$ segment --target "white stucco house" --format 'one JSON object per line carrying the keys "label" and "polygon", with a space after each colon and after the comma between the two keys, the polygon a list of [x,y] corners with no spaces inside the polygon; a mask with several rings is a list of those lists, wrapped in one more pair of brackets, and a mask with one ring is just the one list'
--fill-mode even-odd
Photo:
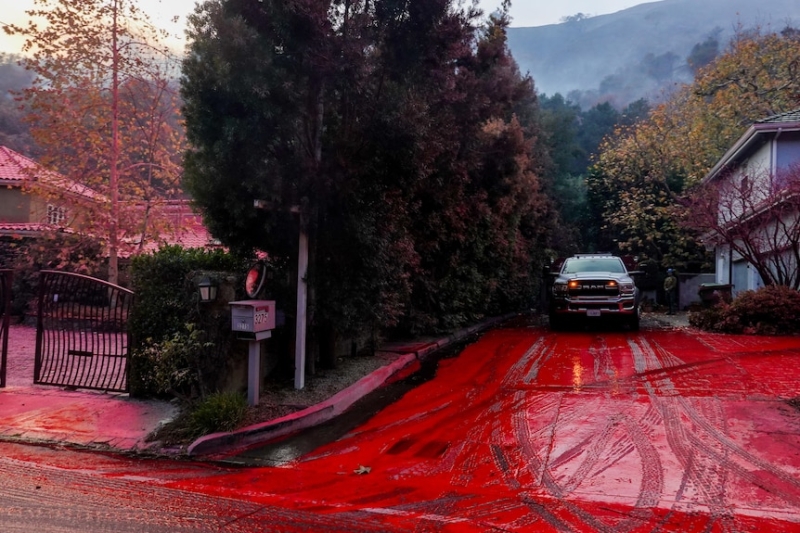
{"label": "white stucco house", "polygon": [[764,285],[765,278],[775,283],[791,285],[788,281],[797,278],[800,237],[800,109],[769,117],[754,123],[733,145],[702,180],[705,190],[715,191],[715,196],[707,202],[709,216],[703,239],[709,249],[715,250],[716,283],[732,285],[733,296],[742,291],[756,289]]}

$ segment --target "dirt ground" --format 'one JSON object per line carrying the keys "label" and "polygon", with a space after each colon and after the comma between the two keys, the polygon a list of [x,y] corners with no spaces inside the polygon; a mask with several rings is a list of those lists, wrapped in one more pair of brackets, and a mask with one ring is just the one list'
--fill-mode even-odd
{"label": "dirt ground", "polygon": [[268,379],[260,392],[258,405],[249,407],[247,415],[240,427],[244,427],[273,420],[322,402],[388,363],[388,359],[377,355],[366,357],[343,357],[338,359],[336,369],[318,369],[316,374],[306,376],[304,389],[294,389],[294,379]]}

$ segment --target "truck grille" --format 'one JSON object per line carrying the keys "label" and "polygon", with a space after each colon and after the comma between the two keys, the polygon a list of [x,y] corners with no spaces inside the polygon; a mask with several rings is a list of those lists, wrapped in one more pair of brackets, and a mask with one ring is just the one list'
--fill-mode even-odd
{"label": "truck grille", "polygon": [[570,288],[568,293],[572,297],[614,297],[619,295],[619,287],[617,282],[612,280],[578,280],[578,287]]}

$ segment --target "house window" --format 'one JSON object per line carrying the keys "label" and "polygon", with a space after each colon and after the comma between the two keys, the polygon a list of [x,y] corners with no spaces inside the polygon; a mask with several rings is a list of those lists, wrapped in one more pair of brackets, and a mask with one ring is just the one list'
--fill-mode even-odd
{"label": "house window", "polygon": [[47,209],[47,220],[48,224],[53,225],[63,225],[66,220],[66,210],[64,207],[48,204]]}
{"label": "house window", "polygon": [[776,136],[775,145],[775,167],[772,193],[778,193],[797,183],[800,169],[800,134],[797,132],[784,132],[779,139]]}

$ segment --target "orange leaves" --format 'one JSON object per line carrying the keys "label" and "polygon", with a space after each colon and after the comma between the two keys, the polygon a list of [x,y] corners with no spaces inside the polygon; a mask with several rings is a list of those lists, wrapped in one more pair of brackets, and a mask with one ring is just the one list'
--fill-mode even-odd
{"label": "orange leaves", "polygon": [[22,97],[30,112],[27,118],[33,137],[44,152],[40,162],[71,179],[97,190],[109,199],[82,206],[87,224],[74,229],[91,233],[112,243],[110,254],[114,258],[120,236],[133,234],[148,235],[151,218],[124,214],[127,207],[173,196],[179,178],[183,136],[181,119],[177,117],[178,97],[174,82],[178,73],[178,60],[164,55],[164,47],[159,44],[159,35],[133,1],[111,0],[38,0],[35,15],[43,24],[30,23],[25,27],[11,27],[10,32],[26,37],[26,49],[35,53],[25,64],[38,77]]}
{"label": "orange leaves", "polygon": [[627,244],[635,248],[639,243],[652,241],[652,235],[661,236],[665,242],[657,253],[682,253],[672,246],[686,241],[687,229],[670,234],[662,228],[675,228],[674,211],[682,206],[684,189],[698,183],[741,134],[747,126],[756,120],[797,107],[797,96],[800,92],[800,72],[796,67],[796,59],[800,54],[800,42],[787,36],[754,31],[739,34],[731,44],[729,52],[699,71],[695,82],[678,90],[667,100],[652,110],[648,118],[628,130],[618,130],[602,144],[596,168],[602,176],[602,188],[610,192],[605,216],[608,223],[626,236]]}

